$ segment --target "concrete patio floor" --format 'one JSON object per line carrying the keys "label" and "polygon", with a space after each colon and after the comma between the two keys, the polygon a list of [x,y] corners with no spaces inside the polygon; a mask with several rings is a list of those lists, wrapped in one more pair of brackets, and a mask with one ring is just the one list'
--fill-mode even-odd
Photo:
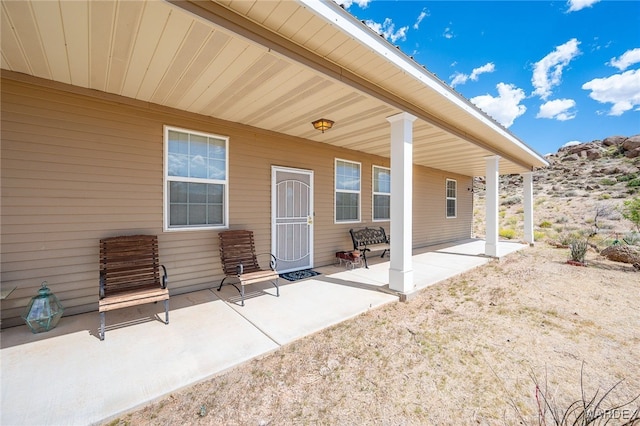
{"label": "concrete patio floor", "polygon": [[[182,388],[219,374],[230,368],[277,349],[281,346],[372,309],[400,300],[388,288],[388,258],[370,257],[370,269],[346,270],[344,266],[328,266],[315,268],[321,275],[292,283],[281,278],[280,297],[275,297],[275,288],[268,284],[249,287],[245,307],[238,306],[239,296],[234,287],[226,286],[218,293],[215,288],[170,297],[170,325],[163,325],[163,304],[139,306],[107,313],[107,331],[105,341],[100,341],[97,332],[99,321],[98,312],[65,317],[51,332],[33,335],[25,325],[6,329],[0,333],[1,402],[0,425],[83,425],[103,422]],[[468,240],[461,242],[414,250],[413,265],[416,291],[491,261],[484,254],[484,240]],[[519,243],[500,242],[500,255],[504,256],[527,246]]]}

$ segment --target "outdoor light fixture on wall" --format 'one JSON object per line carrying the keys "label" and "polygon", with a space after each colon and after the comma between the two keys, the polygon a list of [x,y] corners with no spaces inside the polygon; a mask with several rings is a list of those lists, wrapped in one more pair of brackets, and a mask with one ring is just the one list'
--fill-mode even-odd
{"label": "outdoor light fixture on wall", "polygon": [[316,130],[321,130],[323,134],[325,130],[331,129],[334,123],[335,122],[327,119],[322,118],[312,122],[313,125]]}

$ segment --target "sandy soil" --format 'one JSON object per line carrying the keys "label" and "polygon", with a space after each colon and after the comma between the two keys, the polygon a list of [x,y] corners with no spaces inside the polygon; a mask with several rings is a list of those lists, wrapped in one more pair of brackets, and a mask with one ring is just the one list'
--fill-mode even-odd
{"label": "sandy soil", "polygon": [[[262,358],[247,363],[207,381],[175,393],[154,404],[115,420],[112,424],[215,424],[270,425],[313,424],[450,425],[543,424],[538,415],[546,397],[553,408],[563,413],[573,401],[599,397],[622,380],[606,398],[601,408],[627,402],[640,393],[640,316],[638,309],[640,274],[629,265],[609,262],[589,252],[589,267],[567,266],[568,249],[556,249],[542,243],[530,248],[424,290],[410,302],[388,305],[286,346]],[[621,424],[639,404],[638,400],[614,413],[611,424]],[[546,424],[553,424],[550,411],[546,410]]]}

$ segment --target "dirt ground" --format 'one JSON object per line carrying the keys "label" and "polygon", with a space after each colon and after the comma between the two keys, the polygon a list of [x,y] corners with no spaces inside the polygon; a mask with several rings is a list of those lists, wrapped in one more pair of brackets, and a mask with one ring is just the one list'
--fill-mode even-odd
{"label": "dirt ground", "polygon": [[[450,425],[544,424],[537,413],[546,411],[546,424],[554,424],[551,409],[545,408],[545,397],[552,408],[563,414],[574,401],[605,396],[606,391],[616,386],[600,405],[599,410],[625,403],[640,394],[640,315],[638,311],[640,276],[630,265],[610,262],[590,252],[587,267],[566,265],[569,250],[553,248],[543,243],[433,286],[406,303],[391,304],[292,343],[260,359],[256,359],[206,381],[174,393],[160,401],[115,420],[111,424],[151,425],[204,424],[226,425],[355,424],[404,425]],[[640,404],[638,400],[606,416],[614,424],[622,424]]]}

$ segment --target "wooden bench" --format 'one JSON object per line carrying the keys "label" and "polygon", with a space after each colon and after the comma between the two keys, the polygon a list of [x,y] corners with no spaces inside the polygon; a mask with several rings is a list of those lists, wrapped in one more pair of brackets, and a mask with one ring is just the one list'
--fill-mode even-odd
{"label": "wooden bench", "polygon": [[241,306],[244,306],[245,290],[245,285],[266,281],[270,281],[276,287],[276,296],[279,297],[279,286],[278,284],[279,274],[276,270],[276,257],[269,253],[271,260],[269,264],[269,269],[262,269],[259,265],[255,251],[255,245],[253,232],[246,230],[231,230],[219,232],[220,254],[221,262],[225,276],[222,280],[217,290],[220,291],[224,283],[227,278],[237,278],[241,287],[239,289],[235,283],[228,283],[236,288],[239,292],[241,296]]}
{"label": "wooden bench", "polygon": [[366,253],[376,251],[383,251],[381,258],[390,250],[389,240],[383,227],[375,228],[370,228],[366,227],[358,230],[351,229],[349,230],[353,242],[354,250],[360,250],[363,256],[366,268],[368,268]]}
{"label": "wooden bench", "polygon": [[[114,237],[100,240],[100,274],[99,311],[101,319],[100,330],[100,339],[104,341],[105,333],[105,313],[109,311],[152,302],[164,301],[165,313],[165,323],[169,324],[168,304],[169,298],[168,281],[166,268],[159,264],[158,246],[157,235],[135,235]],[[160,273],[160,267],[163,271],[162,277]]]}

